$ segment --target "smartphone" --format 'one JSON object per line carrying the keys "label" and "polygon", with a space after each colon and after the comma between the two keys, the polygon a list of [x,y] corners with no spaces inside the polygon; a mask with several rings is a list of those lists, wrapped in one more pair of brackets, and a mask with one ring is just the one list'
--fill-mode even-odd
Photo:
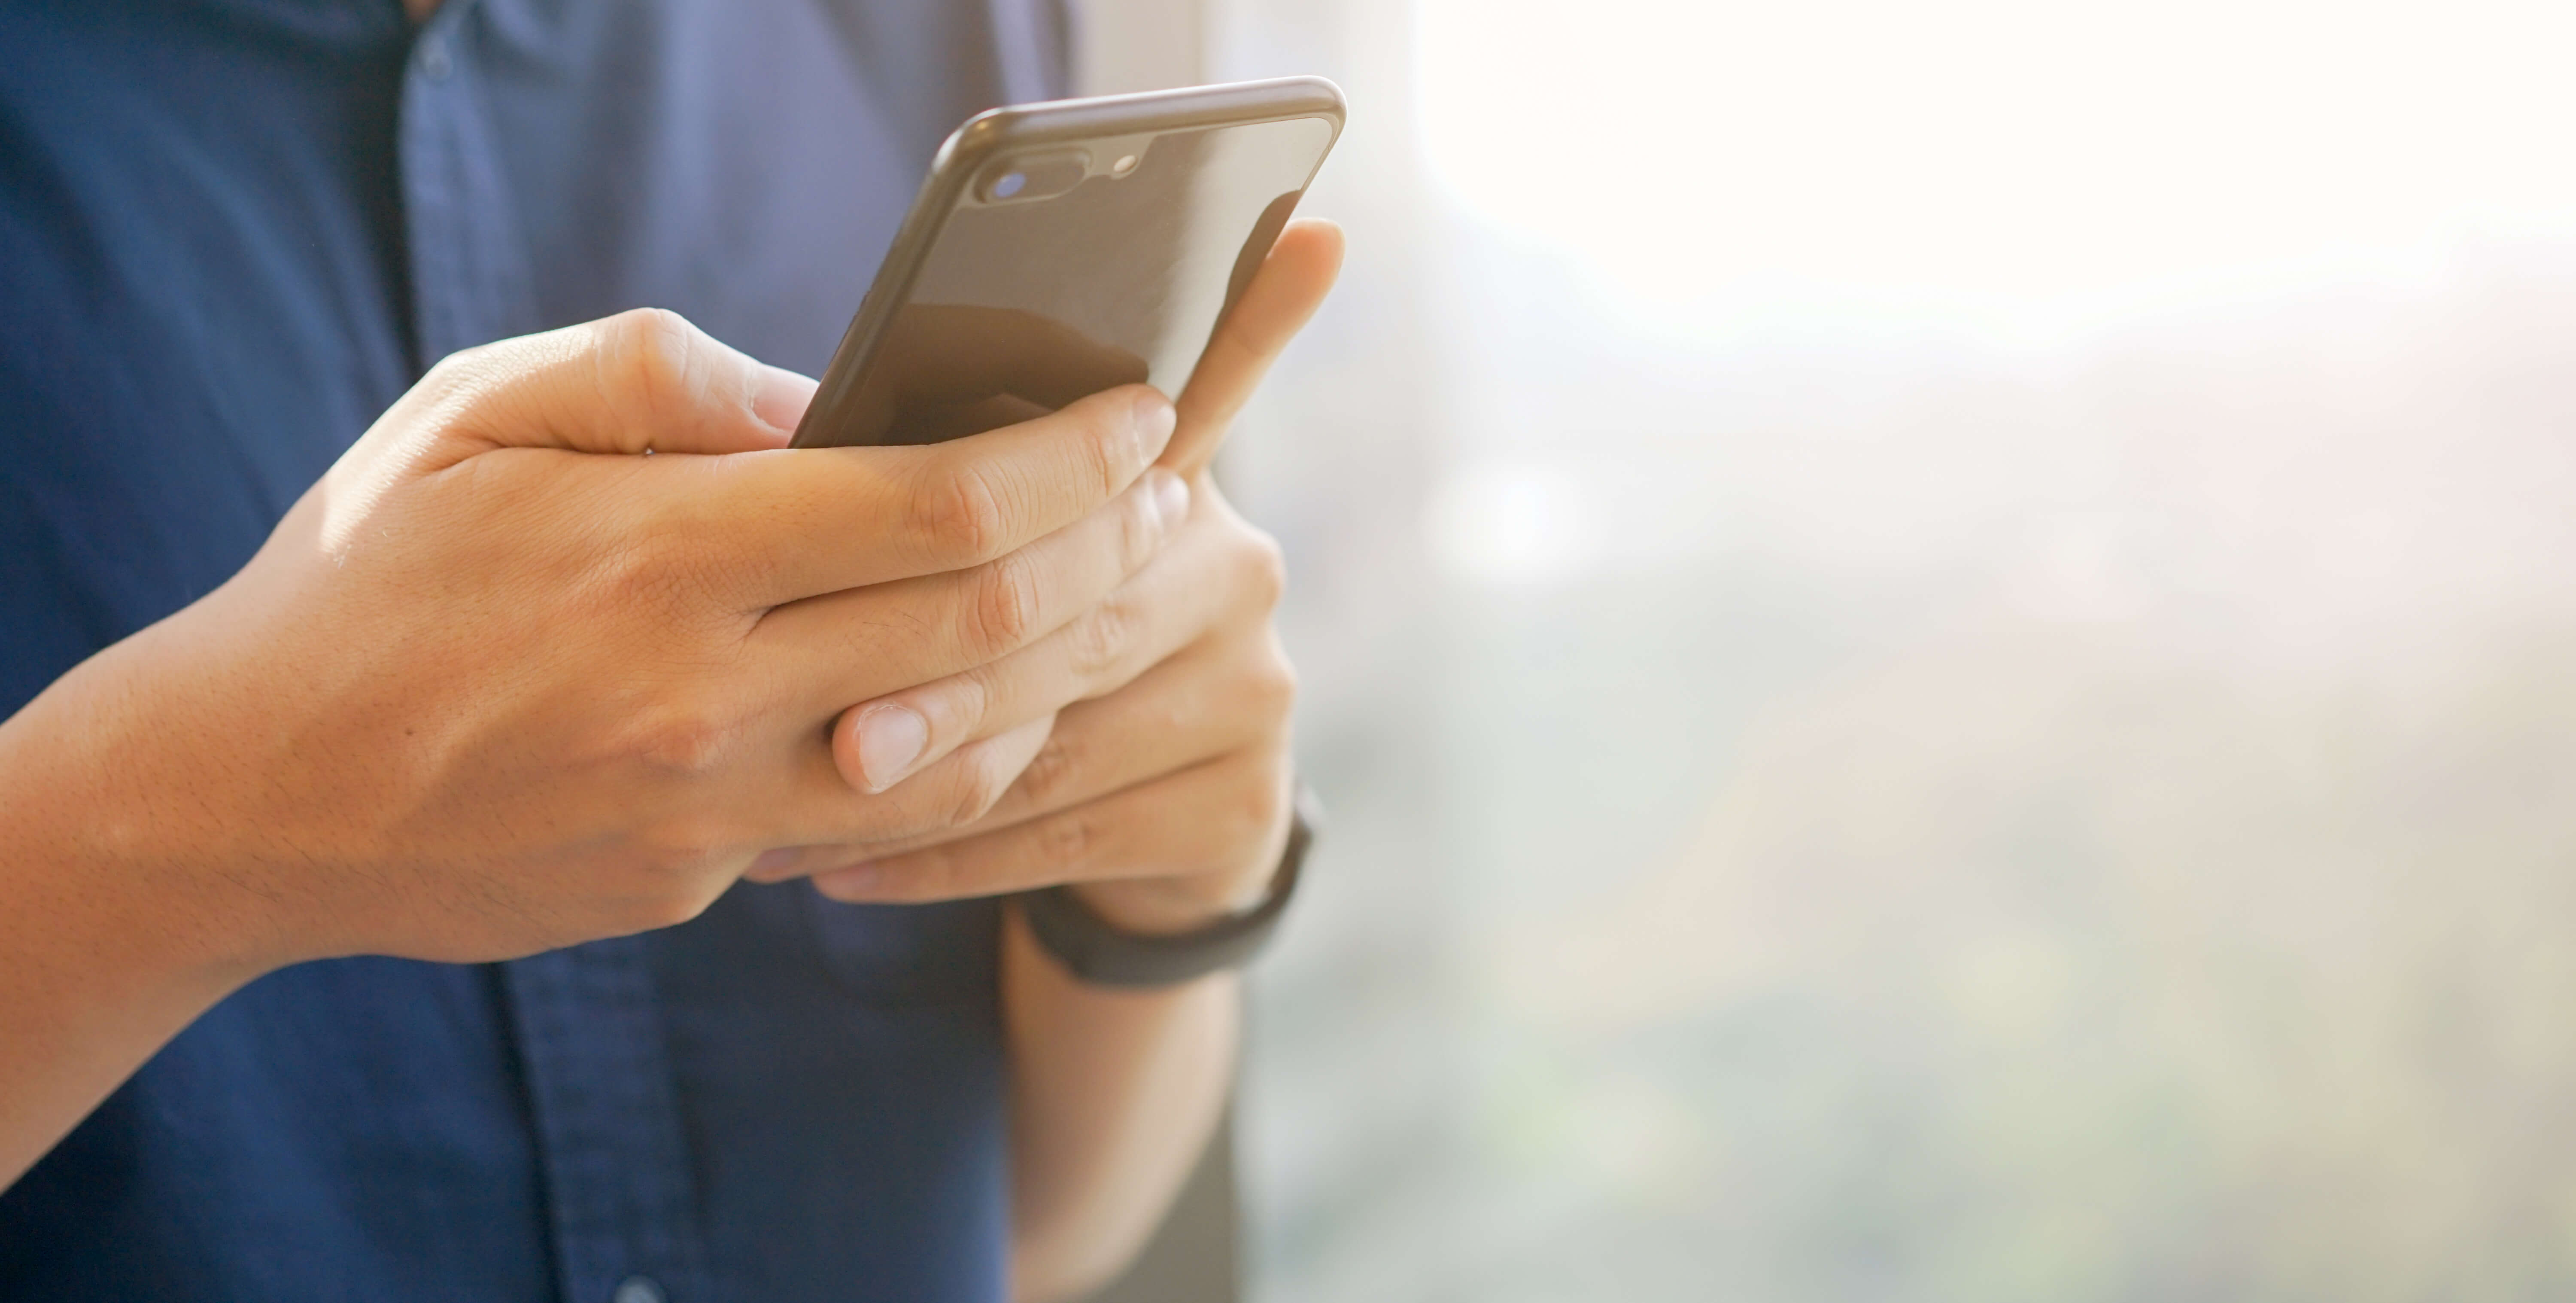
{"label": "smartphone", "polygon": [[1273,245],[1342,130],[1345,101],[1333,82],[1309,77],[1013,106],[969,119],[943,146],[793,437],[797,447],[931,443],[1025,420],[1109,387],[1141,380],[1177,396],[1215,330]]}

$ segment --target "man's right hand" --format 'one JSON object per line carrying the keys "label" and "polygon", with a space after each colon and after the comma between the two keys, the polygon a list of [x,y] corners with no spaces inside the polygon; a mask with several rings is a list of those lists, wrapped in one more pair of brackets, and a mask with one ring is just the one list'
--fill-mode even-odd
{"label": "man's right hand", "polygon": [[783,446],[813,383],[744,358],[667,313],[641,312],[466,352],[439,364],[298,503],[249,566],[207,598],[85,663],[0,729],[0,765],[43,743],[46,797],[64,810],[60,890],[132,905],[129,916],[188,920],[169,939],[246,973],[333,954],[487,961],[694,917],[768,847],[881,841],[974,818],[1006,788],[1046,738],[1046,719],[965,746],[876,795],[855,791],[832,756],[831,723],[847,706],[990,662],[1074,619],[1149,559],[1186,509],[1186,489],[1153,465],[1173,429],[1171,404],[1142,386],[1110,391],[1022,425],[932,447],[789,450]]}

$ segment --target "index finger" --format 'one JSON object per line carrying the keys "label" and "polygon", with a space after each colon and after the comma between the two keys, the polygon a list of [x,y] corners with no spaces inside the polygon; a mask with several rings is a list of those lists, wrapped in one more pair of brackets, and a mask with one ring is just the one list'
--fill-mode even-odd
{"label": "index finger", "polygon": [[1328,221],[1307,218],[1288,225],[1262,261],[1259,269],[1212,335],[1177,402],[1181,426],[1163,461],[1184,476],[1204,468],[1213,457],[1227,430],[1276,357],[1320,307],[1338,275],[1345,247],[1341,228]]}
{"label": "index finger", "polygon": [[666,505],[670,525],[703,550],[700,558],[748,608],[763,608],[830,592],[984,564],[1081,519],[1123,491],[1155,463],[1176,425],[1173,405],[1150,387],[1138,385],[1109,390],[1030,421],[935,445],[766,450],[713,458],[671,458],[678,480]]}

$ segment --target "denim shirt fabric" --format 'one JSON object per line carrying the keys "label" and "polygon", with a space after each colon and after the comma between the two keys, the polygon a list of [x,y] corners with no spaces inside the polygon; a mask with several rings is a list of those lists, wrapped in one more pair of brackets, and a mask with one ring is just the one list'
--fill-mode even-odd
{"label": "denim shirt fabric", "polygon": [[[458,348],[642,305],[671,307],[747,353],[812,373],[823,367],[940,138],[973,110],[1057,90],[1065,22],[1046,0],[448,0],[416,31],[395,0],[0,0],[0,711],[12,711],[87,655],[206,593],[245,562],[287,507],[430,362]],[[1005,1295],[1008,1183],[994,909],[982,902],[912,909],[835,906],[793,886],[737,888],[692,924],[487,967],[359,958],[302,965],[255,981],[180,1035],[0,1199],[0,1300],[565,1300],[993,1300]]]}

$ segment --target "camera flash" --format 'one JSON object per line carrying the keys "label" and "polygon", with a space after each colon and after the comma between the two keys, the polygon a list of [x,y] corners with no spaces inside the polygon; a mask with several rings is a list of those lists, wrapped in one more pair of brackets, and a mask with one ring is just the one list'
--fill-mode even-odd
{"label": "camera flash", "polygon": [[1114,161],[1111,168],[1111,174],[1116,177],[1124,177],[1135,169],[1139,161],[1136,155],[1131,154],[1121,156]]}

